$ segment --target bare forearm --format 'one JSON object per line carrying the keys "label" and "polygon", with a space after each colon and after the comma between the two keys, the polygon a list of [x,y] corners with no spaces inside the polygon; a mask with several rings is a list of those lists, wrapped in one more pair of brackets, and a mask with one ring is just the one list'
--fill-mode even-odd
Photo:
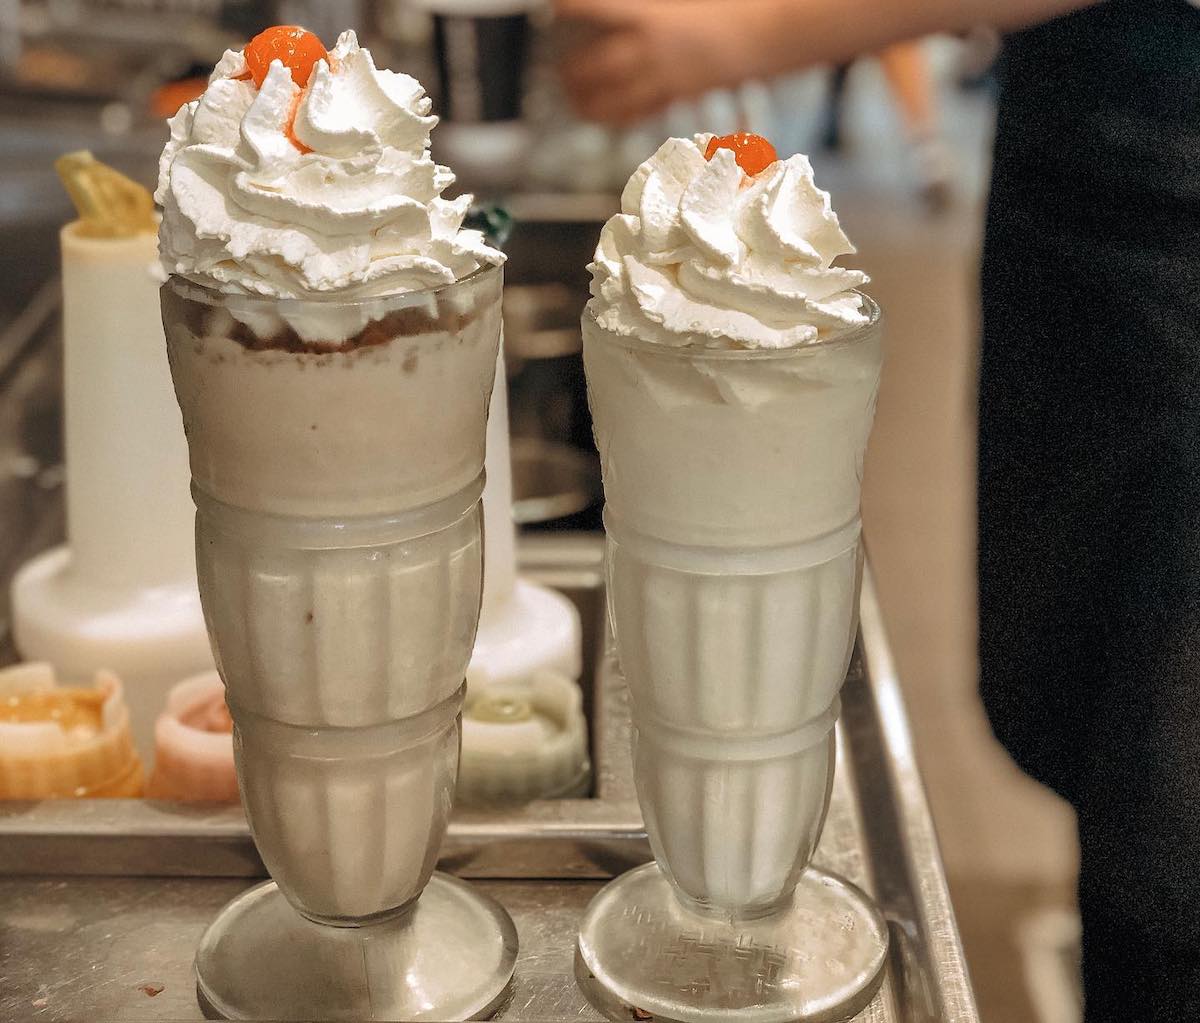
{"label": "bare forearm", "polygon": [[714,88],[735,86],[748,79],[765,78],[819,64],[844,61],[934,32],[956,32],[985,22],[1007,31],[1089,6],[1099,0],[555,0],[556,9],[565,26],[576,23],[583,36],[565,55],[561,64],[562,79],[577,110],[586,118],[624,125],[658,112],[673,100],[698,95]]}
{"label": "bare forearm", "polygon": [[959,32],[980,24],[989,24],[1003,31],[1018,29],[1093,5],[1098,0],[740,0],[739,19],[746,19],[747,60],[754,60],[760,73],[779,73],[818,64],[844,60],[883,48],[889,44],[937,32]]}

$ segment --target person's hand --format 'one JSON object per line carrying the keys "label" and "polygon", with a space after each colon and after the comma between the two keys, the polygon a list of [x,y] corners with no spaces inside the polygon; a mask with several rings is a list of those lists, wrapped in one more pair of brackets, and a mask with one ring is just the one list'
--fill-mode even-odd
{"label": "person's hand", "polygon": [[586,119],[625,125],[658,112],[674,100],[694,96],[712,88],[735,84],[756,74],[753,30],[758,26],[761,0],[555,0],[556,16],[575,36],[561,59],[560,72],[564,87],[576,111]]}

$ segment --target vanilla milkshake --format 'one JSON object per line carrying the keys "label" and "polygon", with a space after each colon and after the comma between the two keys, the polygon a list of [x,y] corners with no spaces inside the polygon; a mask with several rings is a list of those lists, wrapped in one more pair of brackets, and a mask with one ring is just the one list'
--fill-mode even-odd
{"label": "vanilla milkshake", "polygon": [[834,723],[855,629],[860,567],[860,493],[864,451],[874,411],[882,358],[876,306],[857,291],[866,275],[832,265],[853,250],[804,156],[755,162],[710,136],[670,140],[634,174],[622,197],[623,212],[605,226],[593,266],[593,296],[583,320],[585,365],[605,488],[610,610],[619,657],[633,696],[638,795],[657,860],[688,902],[735,918],[765,915],[787,902],[819,839],[832,778]]}
{"label": "vanilla milkshake", "polygon": [[[203,97],[177,114],[162,158],[158,196],[164,207],[161,250],[170,278],[161,293],[168,354],[189,445],[201,598],[234,725],[234,749],[243,801],[263,860],[289,903],[314,922],[370,928],[377,949],[449,900],[451,916],[433,930],[491,936],[477,993],[466,976],[457,979],[472,1012],[481,1011],[511,974],[510,924],[500,910],[463,887],[435,878],[436,896],[413,909],[431,876],[452,803],[465,675],[479,616],[482,567],[482,486],[487,412],[499,342],[503,255],[462,225],[471,198],[442,199],[454,176],[429,156],[430,102],[414,79],[378,68],[349,31],[328,54],[310,32],[281,26],[224,55]],[[203,994],[223,1015],[246,1015],[294,1012],[356,1013],[352,1000],[291,1008],[285,980],[315,933],[268,898],[238,900],[213,924],[196,960]],[[232,948],[262,927],[273,932],[297,928],[270,946],[260,975],[247,975]],[[342,957],[319,938],[307,969],[329,972],[329,998],[344,984]],[[401,992],[375,990],[370,977],[354,982],[395,1016],[414,1011]]]}

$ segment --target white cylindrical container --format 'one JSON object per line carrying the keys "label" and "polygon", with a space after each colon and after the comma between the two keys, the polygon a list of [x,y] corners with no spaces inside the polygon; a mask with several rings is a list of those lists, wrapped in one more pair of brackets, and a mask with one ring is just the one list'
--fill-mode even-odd
{"label": "white cylindrical container", "polygon": [[487,430],[486,483],[483,495],[484,507],[484,525],[486,538],[483,601],[483,616],[494,614],[509,598],[517,581],[516,570],[515,533],[512,515],[512,490],[506,372],[502,348],[497,360],[496,375],[491,396]]}
{"label": "white cylindrical container", "polygon": [[472,677],[503,683],[522,681],[542,671],[553,671],[577,680],[582,670],[580,619],[575,606],[561,594],[517,575],[515,533],[512,515],[512,479],[506,386],[502,352],[492,393],[488,427],[486,462],[487,483],[484,493],[485,546],[483,607],[471,663]]}
{"label": "white cylindrical container", "polygon": [[[574,689],[582,670],[582,639],[580,617],[573,603],[562,594],[518,576],[512,510],[512,475],[504,357],[502,349],[498,358],[487,429],[486,484],[483,495],[485,544],[482,609],[468,679],[471,689],[499,686],[498,695],[513,687],[524,690],[532,678],[549,674]],[[459,792],[477,805],[493,801],[515,801],[558,796],[570,791],[570,784],[562,785],[556,771],[546,771],[530,748],[537,745],[536,739],[509,728],[495,732],[470,725],[469,714],[462,735],[463,754],[459,770]],[[543,753],[552,759],[557,755],[547,748]]]}
{"label": "white cylindrical container", "polygon": [[156,237],[148,233],[122,238],[89,237],[76,221],[62,230],[65,454],[68,543],[35,557],[16,574],[12,592],[15,639],[23,657],[52,663],[61,679],[73,682],[90,678],[97,669],[111,669],[123,679],[136,743],[146,756],[152,751],[154,719],[174,681],[211,667],[212,662],[197,591],[186,444],[170,382],[158,301]]}

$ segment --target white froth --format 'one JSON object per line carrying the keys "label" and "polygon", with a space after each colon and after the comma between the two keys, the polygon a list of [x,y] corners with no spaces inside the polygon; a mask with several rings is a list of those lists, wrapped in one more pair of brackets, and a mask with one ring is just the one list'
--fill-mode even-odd
{"label": "white froth", "polygon": [[[409,76],[375,68],[370,52],[360,47],[354,32],[345,32],[302,90],[280,62],[273,63],[260,90],[245,75],[246,63],[241,51],[228,51],[217,65],[204,95],[183,107],[170,121],[171,137],[162,154],[156,200],[164,207],[159,247],[165,270],[226,292],[284,298],[338,298],[352,300],[421,290],[454,282],[487,265],[497,265],[505,259],[479,232],[462,227],[472,197],[441,198],[455,176],[429,156],[430,131],[438,122],[419,82]],[[335,316],[321,316],[321,322],[292,324],[306,340],[342,341],[362,327],[359,314],[349,313],[344,324]],[[289,122],[296,138],[312,151],[305,154],[288,137]]]}
{"label": "white froth", "polygon": [[863,325],[869,320],[857,289],[869,280],[862,272],[833,266],[835,260],[856,250],[842,230],[827,193],[816,186],[810,161],[801,154],[775,163],[751,179],[740,169],[731,150],[719,149],[709,161],[704,154],[712,135],[699,135],[692,139],[671,138],[633,174],[622,195],[622,212],[606,224],[595,255],[590,309],[600,327],[617,333],[671,345],[703,344],[716,347],[777,348],[813,343],[834,330]]}

